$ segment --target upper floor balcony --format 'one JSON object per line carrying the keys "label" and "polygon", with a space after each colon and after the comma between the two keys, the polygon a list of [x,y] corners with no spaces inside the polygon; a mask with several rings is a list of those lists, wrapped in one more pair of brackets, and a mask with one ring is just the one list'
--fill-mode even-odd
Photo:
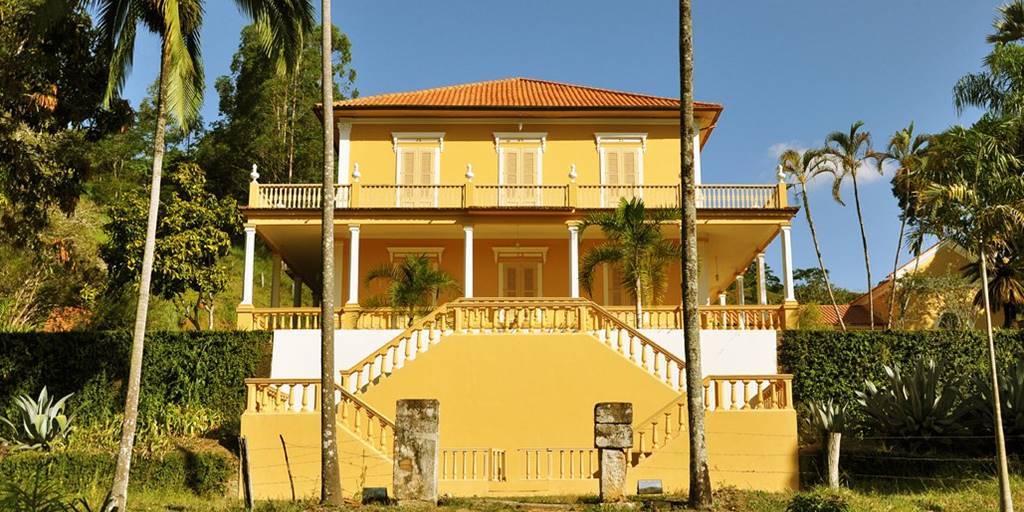
{"label": "upper floor balcony", "polygon": [[[653,208],[680,208],[681,185],[595,185],[570,183],[566,184],[524,185],[476,184],[470,181],[463,184],[411,185],[353,183],[335,186],[334,199],[335,208],[342,209],[608,209],[616,207],[621,199],[642,198],[647,206]],[[789,207],[785,184],[703,184],[697,186],[696,199],[698,209],[737,210],[775,210]],[[309,210],[321,208],[321,184],[264,184],[253,181],[250,185],[248,208],[266,209]]]}

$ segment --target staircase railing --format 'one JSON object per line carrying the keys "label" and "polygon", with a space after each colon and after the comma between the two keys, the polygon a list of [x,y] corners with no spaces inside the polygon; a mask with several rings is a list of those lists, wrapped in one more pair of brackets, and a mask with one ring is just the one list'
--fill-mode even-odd
{"label": "staircase railing", "polygon": [[[247,391],[246,414],[279,414],[283,413],[310,414],[319,412],[321,408],[320,379],[279,379],[254,378],[245,380]],[[355,396],[336,385],[335,394],[338,424],[382,454],[392,457],[395,425],[388,418]]]}
{"label": "staircase railing", "polygon": [[760,410],[793,409],[792,392],[792,375],[786,374],[778,375],[721,375],[709,376],[704,379],[704,397],[705,407],[709,410]]}

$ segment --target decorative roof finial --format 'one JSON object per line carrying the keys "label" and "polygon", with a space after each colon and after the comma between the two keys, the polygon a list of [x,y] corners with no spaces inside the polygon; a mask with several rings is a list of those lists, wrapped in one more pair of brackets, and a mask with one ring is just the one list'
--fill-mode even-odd
{"label": "decorative roof finial", "polygon": [[260,175],[258,172],[258,167],[256,163],[252,163],[252,169],[250,175],[251,179],[253,182],[257,182]]}
{"label": "decorative roof finial", "polygon": [[472,182],[475,175],[473,171],[473,169],[472,164],[467,164],[466,167],[466,171],[465,176],[467,180],[467,181]]}
{"label": "decorative roof finial", "polygon": [[784,172],[782,164],[778,164],[776,171],[776,176],[778,180],[779,184],[784,182],[786,177],[786,173]]}
{"label": "decorative roof finial", "polygon": [[352,165],[354,165],[354,169],[352,173],[352,177],[354,182],[358,183],[359,182],[361,177],[360,166],[358,162],[357,162]]}
{"label": "decorative roof finial", "polygon": [[576,169],[576,165],[571,163],[568,175],[568,176],[571,182],[575,182],[578,176]]}

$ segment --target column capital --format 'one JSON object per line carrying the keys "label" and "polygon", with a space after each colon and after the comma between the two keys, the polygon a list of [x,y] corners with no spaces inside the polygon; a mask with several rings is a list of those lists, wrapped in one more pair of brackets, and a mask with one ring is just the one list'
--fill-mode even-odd
{"label": "column capital", "polygon": [[569,231],[578,231],[581,225],[582,225],[582,221],[576,220],[570,220],[565,222],[566,225]]}
{"label": "column capital", "polygon": [[256,229],[255,225],[248,224],[244,225],[243,230],[246,233],[255,233]]}
{"label": "column capital", "polygon": [[757,253],[756,258],[759,260],[764,260],[766,256],[765,252],[762,251]]}
{"label": "column capital", "polygon": [[360,230],[360,225],[358,224],[349,224],[348,226],[348,230],[352,233],[358,233]]}
{"label": "column capital", "polygon": [[473,232],[474,230],[474,225],[468,224],[467,225],[463,225],[463,228],[464,232]]}

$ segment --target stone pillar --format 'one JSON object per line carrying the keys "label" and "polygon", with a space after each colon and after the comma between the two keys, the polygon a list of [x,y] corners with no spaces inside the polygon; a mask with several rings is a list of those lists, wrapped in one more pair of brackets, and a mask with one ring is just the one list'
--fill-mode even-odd
{"label": "stone pillar", "polygon": [[474,230],[473,226],[464,226],[464,297],[469,298],[473,298],[473,256],[474,234]]}
{"label": "stone pillar", "polygon": [[569,235],[569,266],[570,298],[579,298],[579,291],[580,287],[579,278],[579,225],[574,222],[568,225]]}
{"label": "stone pillar", "polygon": [[281,255],[275,252],[272,256],[271,285],[271,307],[280,307],[280,290],[281,284],[282,262]]}
{"label": "stone pillar", "polygon": [[244,228],[245,238],[245,253],[243,277],[243,292],[241,302],[242,305],[253,305],[253,286],[254,264],[255,238],[256,230],[254,226],[247,226]]}
{"label": "stone pillar", "polygon": [[743,275],[736,276],[736,304],[741,306],[745,305],[745,298],[744,291],[745,280]]}
{"label": "stone pillar", "polygon": [[437,504],[438,488],[439,429],[439,401],[430,399],[397,400],[396,410],[394,448],[393,485],[394,495],[400,505],[415,504]]}
{"label": "stone pillar", "polygon": [[626,473],[628,465],[627,451],[632,447],[633,441],[632,423],[633,419],[632,404],[623,402],[606,402],[596,404],[594,411],[595,447],[599,449],[600,473],[600,496],[602,501],[606,502],[623,500],[625,492]]}
{"label": "stone pillar", "polygon": [[766,273],[765,262],[765,255],[763,252],[757,254],[757,277],[758,303],[762,305],[767,305]]}
{"label": "stone pillar", "polygon": [[350,247],[349,262],[349,292],[347,304],[352,305],[359,305],[359,299],[358,295],[360,282],[358,268],[359,270],[359,248],[360,226],[356,224],[349,226],[350,236],[349,249]]}
{"label": "stone pillar", "polygon": [[785,298],[785,302],[796,302],[795,295],[793,276],[792,255],[791,226],[781,226],[781,233],[782,259]]}

